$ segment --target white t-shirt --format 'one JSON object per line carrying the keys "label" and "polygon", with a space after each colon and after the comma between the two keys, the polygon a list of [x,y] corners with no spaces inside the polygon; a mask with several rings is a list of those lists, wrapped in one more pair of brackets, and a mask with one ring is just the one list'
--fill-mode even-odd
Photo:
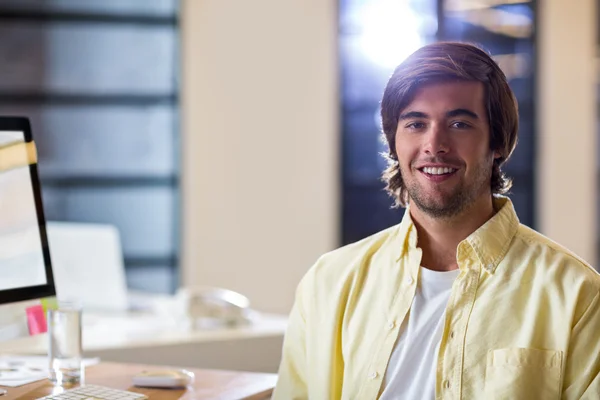
{"label": "white t-shirt", "polygon": [[437,357],[445,320],[445,311],[451,291],[452,284],[459,274],[459,270],[444,272],[434,271],[421,267],[419,274],[419,281],[408,317],[404,321],[390,358],[383,382],[383,389],[380,400],[403,399],[435,399],[436,373]]}

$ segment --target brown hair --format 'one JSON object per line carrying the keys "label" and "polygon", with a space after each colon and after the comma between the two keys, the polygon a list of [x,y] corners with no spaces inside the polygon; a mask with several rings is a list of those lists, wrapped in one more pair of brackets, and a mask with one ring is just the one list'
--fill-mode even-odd
{"label": "brown hair", "polygon": [[442,42],[424,46],[415,52],[396,68],[388,82],[381,101],[381,112],[383,132],[389,148],[387,169],[383,173],[382,178],[386,185],[386,190],[396,201],[394,207],[407,206],[408,195],[402,178],[395,146],[395,137],[400,113],[412,100],[417,90],[425,84],[452,81],[475,81],[483,83],[485,88],[485,103],[490,129],[490,149],[497,151],[501,156],[494,160],[491,181],[492,194],[506,194],[513,183],[501,170],[502,165],[508,160],[516,145],[518,128],[518,107],[516,99],[507,82],[505,75],[495,61],[485,52],[474,45],[455,42]]}

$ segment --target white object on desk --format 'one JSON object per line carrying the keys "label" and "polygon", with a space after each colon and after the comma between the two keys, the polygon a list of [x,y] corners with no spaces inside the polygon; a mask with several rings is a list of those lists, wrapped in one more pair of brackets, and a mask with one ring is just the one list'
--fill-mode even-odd
{"label": "white object on desk", "polygon": [[128,307],[127,290],[123,258],[119,232],[114,226],[101,224],[54,222],[47,222],[47,231],[58,300],[79,301],[85,310],[120,311],[126,311]]}
{"label": "white object on desk", "polygon": [[[0,370],[5,370],[0,375],[0,386],[11,387],[16,387],[44,379],[47,379],[49,374],[48,367],[48,358],[44,356],[0,356]],[[89,358],[82,361],[84,366],[89,366],[97,364],[100,360],[97,358]]]}
{"label": "white object on desk", "polygon": [[133,385],[140,387],[169,388],[182,388],[194,382],[194,373],[186,370],[156,370],[154,371],[145,371],[133,377]]}
{"label": "white object on desk", "polygon": [[34,367],[31,367],[25,364],[21,365],[14,365],[11,363],[0,361],[0,386],[11,387],[16,387],[40,380],[48,378],[48,371]]}

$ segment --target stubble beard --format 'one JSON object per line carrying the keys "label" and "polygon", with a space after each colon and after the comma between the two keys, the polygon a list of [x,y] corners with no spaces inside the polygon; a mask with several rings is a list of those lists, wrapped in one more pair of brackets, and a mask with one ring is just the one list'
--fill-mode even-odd
{"label": "stubble beard", "polygon": [[[413,204],[424,213],[435,219],[449,220],[455,218],[468,212],[479,197],[489,189],[491,174],[491,169],[484,165],[480,165],[474,181],[468,185],[462,180],[453,188],[451,193],[444,193],[439,200],[434,198],[426,193],[417,181],[416,177],[409,182],[405,182],[410,204]],[[417,170],[415,174],[421,173]],[[407,176],[405,173],[401,175]],[[402,173],[402,167],[400,172]]]}

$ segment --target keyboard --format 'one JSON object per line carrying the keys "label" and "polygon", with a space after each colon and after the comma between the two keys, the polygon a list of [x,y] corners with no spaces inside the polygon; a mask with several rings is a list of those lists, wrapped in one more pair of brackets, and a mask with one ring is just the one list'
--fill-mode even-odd
{"label": "keyboard", "polygon": [[148,399],[148,396],[138,393],[132,392],[94,385],[87,385],[68,390],[56,395],[52,395],[40,398],[38,400],[44,399],[61,400],[135,400]]}

